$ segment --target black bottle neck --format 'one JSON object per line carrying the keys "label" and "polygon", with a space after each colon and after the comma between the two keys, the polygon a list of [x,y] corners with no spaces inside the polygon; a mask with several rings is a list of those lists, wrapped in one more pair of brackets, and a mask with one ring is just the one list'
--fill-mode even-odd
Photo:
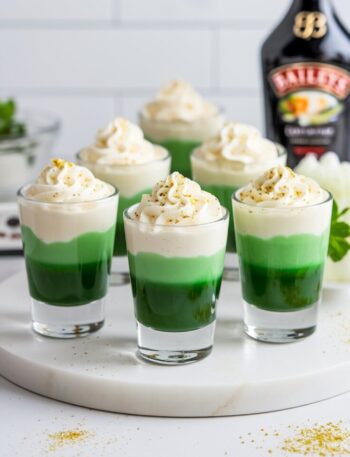
{"label": "black bottle neck", "polygon": [[319,11],[327,15],[333,13],[333,8],[331,0],[294,0],[289,11],[289,14],[296,14],[301,11]]}

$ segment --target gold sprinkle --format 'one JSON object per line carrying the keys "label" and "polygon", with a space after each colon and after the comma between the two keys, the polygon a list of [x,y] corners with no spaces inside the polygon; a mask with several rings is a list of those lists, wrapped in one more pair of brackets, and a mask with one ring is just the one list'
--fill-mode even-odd
{"label": "gold sprinkle", "polygon": [[58,159],[52,159],[51,163],[59,169],[63,169],[66,164],[69,167],[73,167],[74,165],[74,163],[67,161],[66,160],[57,158]]}
{"label": "gold sprinkle", "polygon": [[329,457],[350,454],[350,430],[345,429],[341,426],[342,422],[340,421],[336,423],[329,422],[322,425],[315,425],[311,427],[303,428],[295,427],[298,429],[293,437],[287,438],[284,441],[281,449],[285,452],[292,454],[310,456]]}
{"label": "gold sprinkle", "polygon": [[49,450],[54,451],[68,444],[74,444],[82,442],[94,436],[94,434],[86,430],[75,429],[73,430],[66,430],[47,435],[50,440]]}

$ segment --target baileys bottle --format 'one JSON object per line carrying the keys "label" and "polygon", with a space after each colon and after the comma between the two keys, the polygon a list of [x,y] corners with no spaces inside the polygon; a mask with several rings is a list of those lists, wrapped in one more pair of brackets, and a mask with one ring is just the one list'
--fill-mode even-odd
{"label": "baileys bottle", "polygon": [[330,0],[294,0],[286,16],[265,41],[262,47],[262,67],[264,88],[266,131],[267,137],[284,145],[288,151],[288,164],[294,167],[307,153],[313,153],[319,156],[328,151],[335,151],[342,160],[350,160],[350,36],[336,15]]}

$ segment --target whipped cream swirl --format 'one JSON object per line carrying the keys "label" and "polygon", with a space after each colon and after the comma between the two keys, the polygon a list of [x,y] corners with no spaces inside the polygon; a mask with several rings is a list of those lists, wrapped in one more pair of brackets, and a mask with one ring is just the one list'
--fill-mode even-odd
{"label": "whipped cream swirl", "polygon": [[151,195],[143,195],[142,200],[131,215],[132,218],[148,224],[157,225],[175,225],[179,226],[194,225],[212,222],[220,219],[224,215],[224,211],[216,197],[209,193],[202,190],[200,186],[195,182],[182,176],[179,172],[174,172],[164,180],[158,182],[154,187]]}
{"label": "whipped cream swirl", "polygon": [[279,155],[275,143],[261,137],[259,130],[252,126],[239,123],[230,122],[225,124],[222,129],[216,137],[205,142],[196,150],[196,155],[208,162],[222,163],[223,166],[234,169],[241,170],[248,167],[259,165],[273,160]]}
{"label": "whipped cream swirl", "polygon": [[154,100],[145,105],[141,113],[148,119],[167,122],[178,121],[190,123],[200,119],[207,118],[218,114],[218,108],[213,104],[203,99],[199,93],[195,91],[191,85],[184,81],[180,80],[172,80],[159,91]]}
{"label": "whipped cream swirl", "polygon": [[288,167],[278,166],[270,169],[257,179],[239,191],[238,196],[239,200],[245,203],[263,207],[297,207],[313,205],[325,201],[327,197],[327,193],[312,179],[295,173]]}
{"label": "whipped cream swirl", "polygon": [[154,145],[145,139],[141,129],[126,119],[118,117],[108,124],[105,128],[98,130],[94,144],[81,151],[79,155],[82,160],[86,162],[93,163],[111,165],[121,165],[142,164],[167,156],[166,150]]}
{"label": "whipped cream swirl", "polygon": [[83,202],[96,200],[110,196],[114,193],[114,187],[108,184],[95,178],[91,171],[84,167],[78,166],[71,162],[61,159],[53,159],[50,164],[43,169],[35,182],[26,189],[25,196],[30,199],[43,202]]}

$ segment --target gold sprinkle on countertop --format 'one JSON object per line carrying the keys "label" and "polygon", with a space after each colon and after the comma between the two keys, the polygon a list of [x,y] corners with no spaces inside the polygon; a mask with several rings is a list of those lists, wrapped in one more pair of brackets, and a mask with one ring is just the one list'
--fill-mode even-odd
{"label": "gold sprinkle on countertop", "polygon": [[76,429],[71,430],[64,430],[55,433],[47,435],[50,441],[49,450],[54,451],[66,445],[80,443],[85,441],[90,438],[94,436],[94,433],[90,432],[86,430]]}
{"label": "gold sprinkle on countertop", "polygon": [[310,457],[343,457],[350,456],[350,429],[341,420],[336,422],[312,423],[309,418],[306,425],[288,425],[284,431],[275,429],[268,432],[263,428],[252,436],[250,433],[238,437],[241,444],[264,452],[264,457],[271,454],[281,457],[305,456]]}
{"label": "gold sprinkle on countertop", "polygon": [[318,424],[304,428],[300,428],[296,430],[294,436],[290,437],[284,439],[281,449],[285,452],[296,455],[305,456],[329,457],[350,455],[350,429],[344,428],[341,421],[335,423],[329,422],[325,424]]}

